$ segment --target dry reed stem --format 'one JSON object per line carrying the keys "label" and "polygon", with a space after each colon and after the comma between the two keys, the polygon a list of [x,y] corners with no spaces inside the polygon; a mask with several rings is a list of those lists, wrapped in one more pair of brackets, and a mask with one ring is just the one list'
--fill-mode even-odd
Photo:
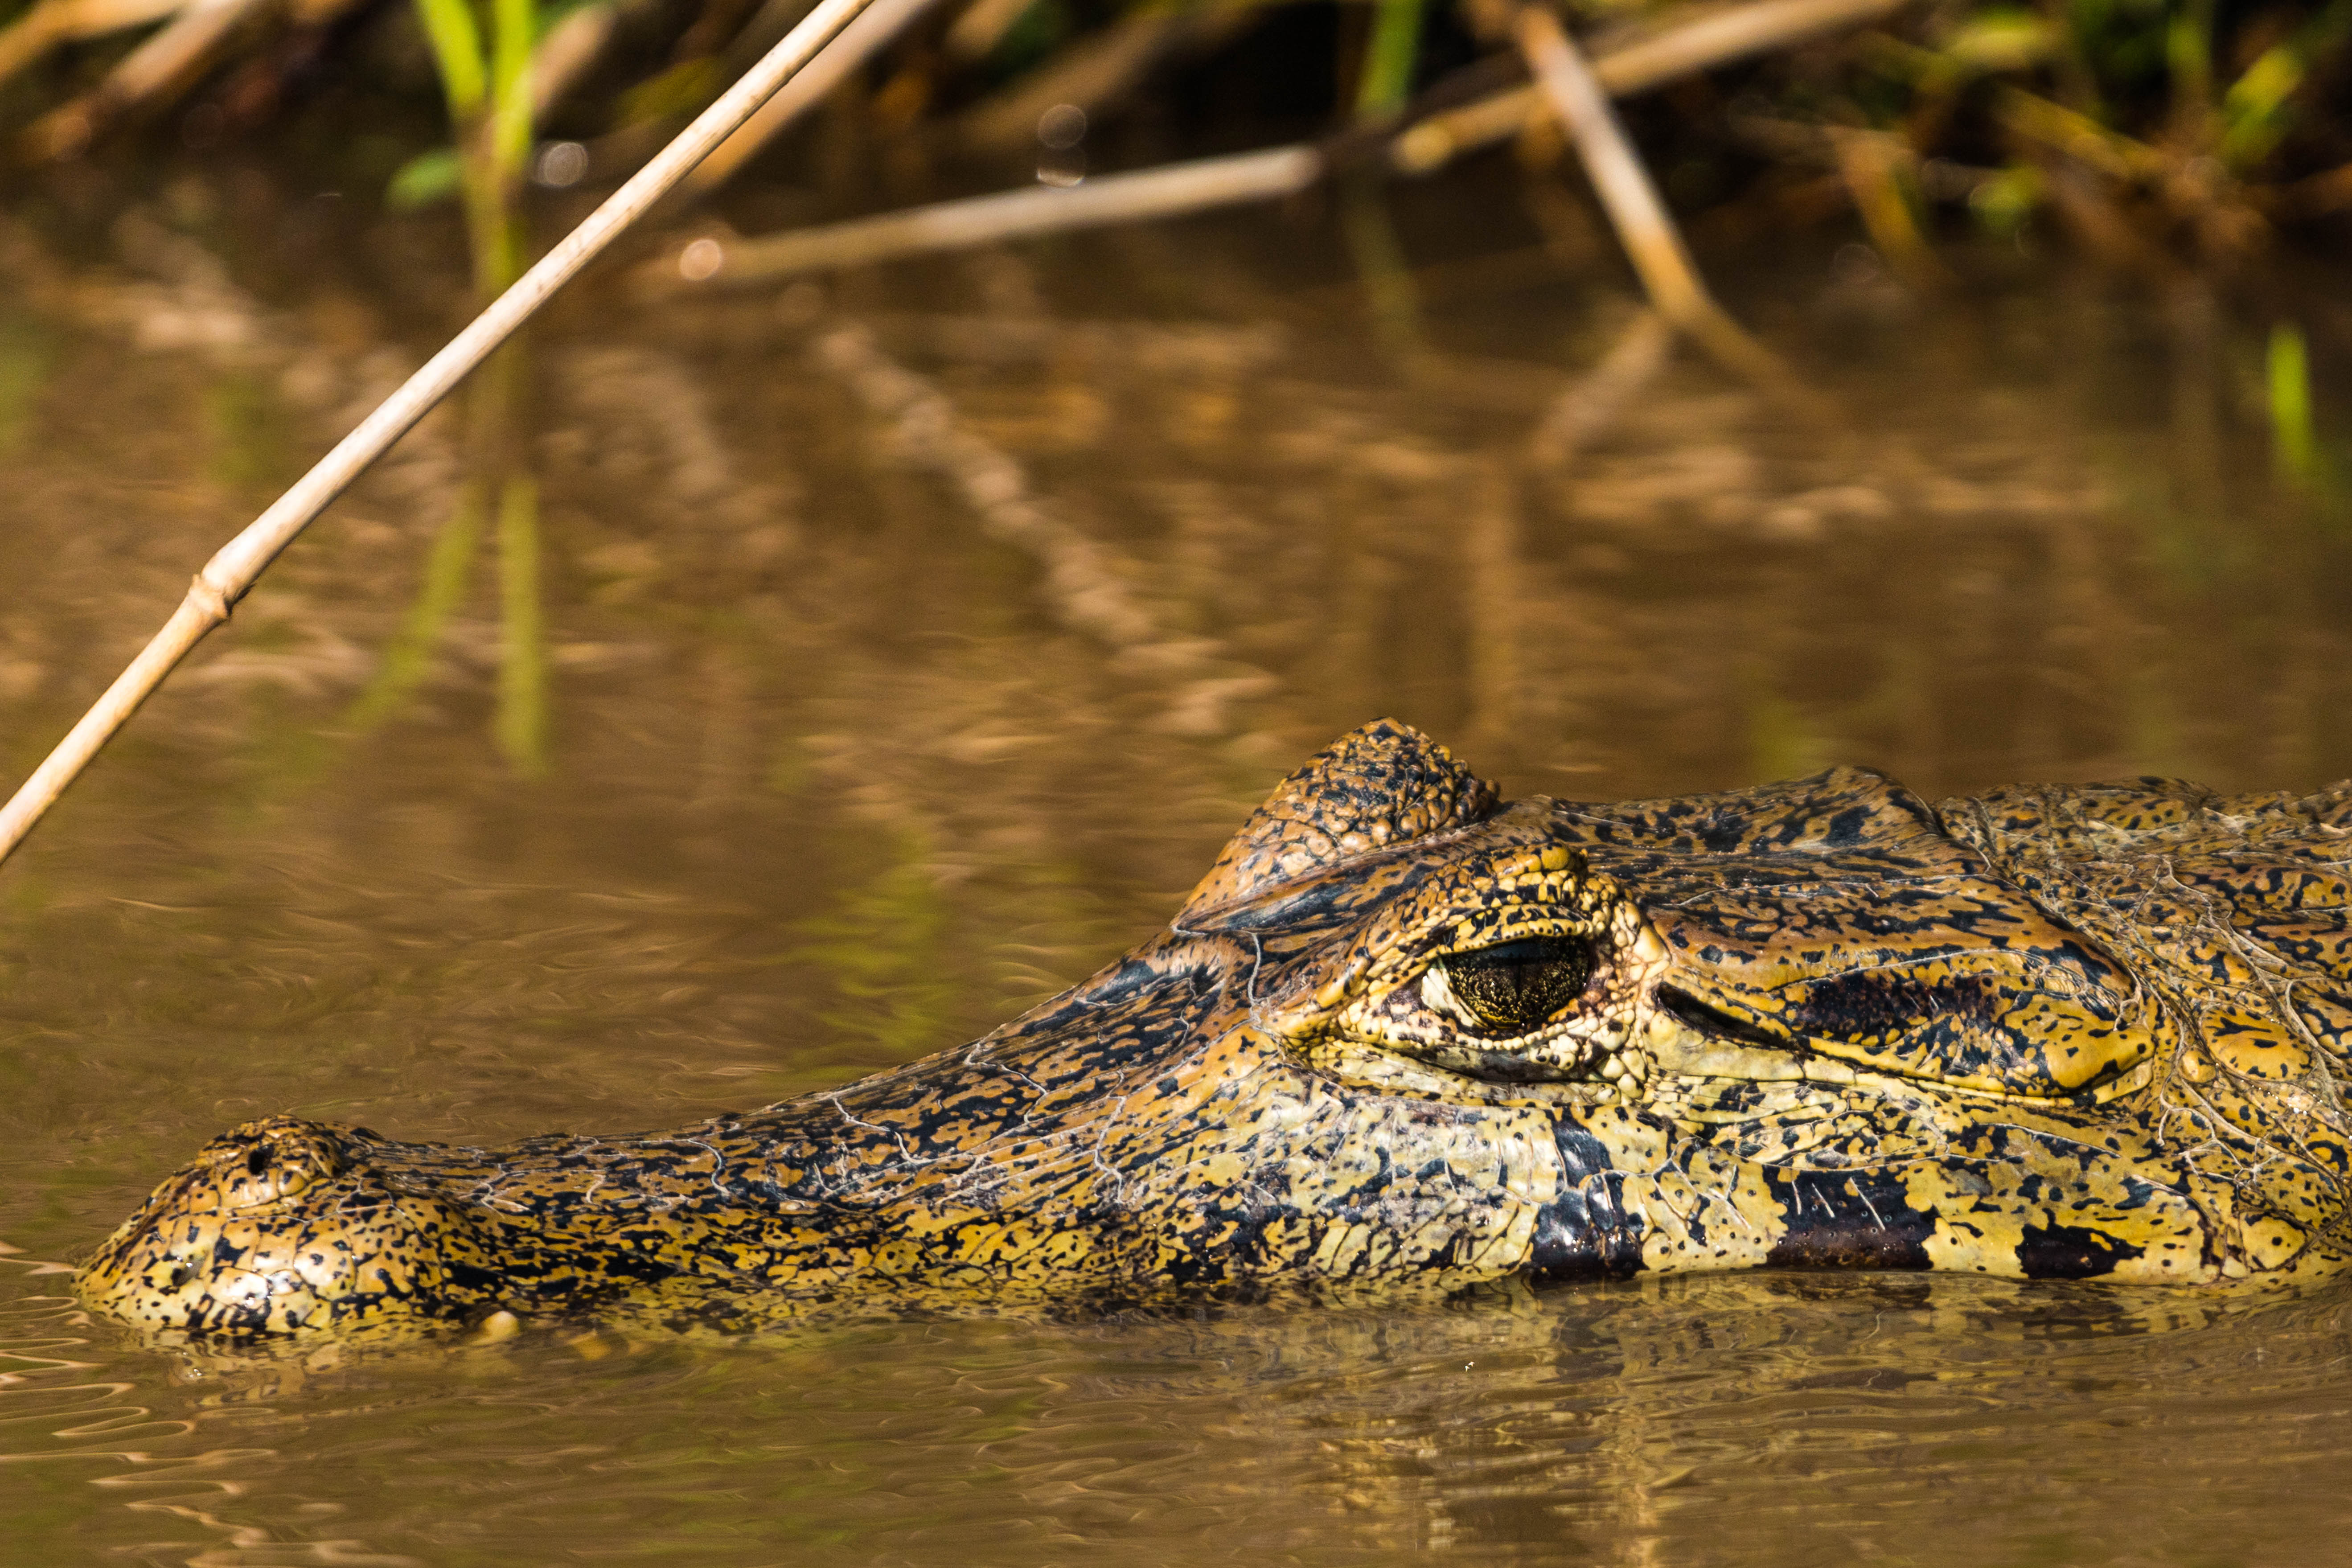
{"label": "dry reed stem", "polygon": [[1957,281],[1918,226],[1903,185],[1903,175],[1916,164],[1910,144],[1890,133],[1832,126],[1826,132],[1841,175],[1845,182],[1867,232],[1885,260],[1909,287],[1924,290],[1941,289]]}
{"label": "dry reed stem", "polygon": [[1512,24],[1514,38],[1567,132],[1657,312],[1737,374],[1780,388],[1794,383],[1780,361],[1736,323],[1718,305],[1699,277],[1676,227],[1587,62],[1549,11],[1522,6]]}
{"label": "dry reed stem", "polygon": [[1321,155],[1310,147],[1290,146],[1106,177],[1067,188],[1035,186],[720,246],[715,265],[706,259],[688,271],[688,264],[709,255],[698,247],[719,243],[706,237],[638,270],[639,286],[657,292],[685,282],[702,284],[751,283],[929,252],[971,247],[1039,234],[1194,213],[1220,206],[1288,196],[1315,184],[1327,170]]}
{"label": "dry reed stem", "polygon": [[559,289],[730,134],[869,4],[871,0],[823,0],[803,21],[662,151],[488,307],[199,572],[169,621],[0,811],[0,861],[9,855],[99,751],[202,637],[221,623],[272,561],[371,464],[507,340]]}
{"label": "dry reed stem", "polygon": [[[164,103],[193,82],[243,26],[260,20],[269,11],[269,0],[195,0],[177,12],[176,18],[126,56],[94,89],[39,118],[19,136],[19,154],[34,162],[78,156],[105,121],[131,109]],[[329,11],[344,9],[349,0],[339,0]]]}
{"label": "dry reed stem", "polygon": [[[1878,20],[1903,8],[1911,0],[1760,0],[1669,29],[1653,37],[1593,56],[1590,63],[1594,75],[1610,97],[1624,98],[1743,58],[1795,44],[1822,34]],[[1530,121],[1550,113],[1539,87],[1514,87],[1458,108],[1427,117],[1397,140],[1393,163],[1401,174],[1427,174],[1463,153],[1521,134]]]}
{"label": "dry reed stem", "polygon": [[1030,8],[1035,0],[972,0],[946,33],[942,42],[950,53],[966,61],[978,61],[989,55]]}
{"label": "dry reed stem", "polygon": [[98,37],[162,19],[180,10],[185,0],[44,0],[0,29],[0,83],[34,62],[57,45]]}
{"label": "dry reed stem", "polygon": [[541,38],[533,50],[528,72],[532,96],[532,123],[540,124],[598,60],[615,35],[619,20],[619,7],[610,0],[600,0],[570,12]]}
{"label": "dry reed stem", "polygon": [[1193,17],[1173,10],[1133,11],[1102,29],[1070,42],[1047,64],[962,113],[954,141],[969,148],[1002,152],[1029,147],[1041,114],[1065,101],[1088,110],[1143,76],[1193,25]]}
{"label": "dry reed stem", "polygon": [[2095,174],[2082,164],[2046,151],[2034,161],[2042,173],[2044,193],[2051,208],[2077,244],[2116,271],[2136,275],[2162,289],[2173,291],[2185,282],[2186,270],[2182,263],[2146,234],[2096,185]]}
{"label": "dry reed stem", "polygon": [[[1318,146],[1294,145],[1093,179],[1068,190],[1025,188],[726,244],[707,236],[690,242],[700,264],[688,269],[683,248],[639,270],[639,285],[652,292],[688,285],[743,284],[1078,228],[1167,216],[1295,195],[1329,174],[1331,162]],[[1622,97],[1765,48],[1885,16],[1908,0],[1761,0],[1758,4],[1684,26],[1596,59],[1592,69],[1609,93]],[[1423,120],[1391,142],[1389,163],[1402,173],[1426,172],[1467,148],[1518,132],[1531,112],[1549,114],[1538,89],[1525,87]],[[700,192],[722,181],[756,145],[747,141],[740,153],[732,142],[695,176],[691,188]],[[1021,110],[1033,127],[1039,103],[1061,100],[1045,92]],[[1506,110],[1496,130],[1486,123],[1497,105]]]}
{"label": "dry reed stem", "polygon": [[2170,161],[2158,150],[2117,132],[2082,113],[2011,86],[2000,91],[1995,112],[2002,127],[2048,150],[2061,153],[2109,178],[2124,182],[2161,179],[2171,168]]}
{"label": "dry reed stem", "polygon": [[1202,7],[1140,10],[1061,49],[1052,62],[973,106],[954,122],[950,137],[965,151],[1008,153],[1031,147],[1039,120],[1047,110],[1066,102],[1090,113],[1124,96],[1154,68],[1175,52],[1218,47],[1264,18],[1264,8],[1251,4],[1212,4]]}
{"label": "dry reed stem", "polygon": [[832,48],[774,96],[688,177],[686,191],[700,195],[722,183],[801,113],[824,99],[936,0],[876,0],[871,8],[848,26]]}
{"label": "dry reed stem", "polygon": [[2277,205],[2282,213],[2303,217],[2317,217],[2352,208],[2352,164],[2347,164],[2294,181],[2277,193]]}
{"label": "dry reed stem", "polygon": [[1617,81],[1663,82],[1689,75],[1729,60],[1796,43],[1811,37],[1883,18],[1904,7],[1910,0],[1758,0],[1671,28],[1649,38],[1612,52],[1610,64],[1601,68],[1604,83],[1616,94],[1638,89]]}

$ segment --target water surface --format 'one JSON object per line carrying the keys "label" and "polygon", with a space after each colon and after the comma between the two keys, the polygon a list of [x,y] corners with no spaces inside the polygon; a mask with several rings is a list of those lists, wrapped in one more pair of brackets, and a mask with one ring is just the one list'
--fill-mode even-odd
{"label": "water surface", "polygon": [[[541,753],[500,752],[501,597],[488,545],[405,691],[382,683],[463,477],[455,425],[428,426],[315,530],[119,742],[0,880],[0,1308],[7,1561],[180,1563],[856,1563],[1372,1562],[1446,1547],[1486,1560],[1624,1563],[2218,1563],[2325,1559],[2352,1529],[2345,1295],[2255,1300],[1916,1277],[1660,1280],[1391,1310],[833,1326],[753,1343],[656,1342],[559,1325],[457,1351],[227,1363],[141,1349],[78,1314],[58,1271],[223,1125],[284,1110],[436,1140],[653,1127],[782,1098],[970,1038],[1150,932],[1271,783],[1339,731],[1387,712],[1430,730],[1515,792],[1604,798],[1733,786],[1853,761],[1937,795],[2022,779],[2179,773],[2228,788],[2306,788],[2352,770],[2352,531],[2335,480],[2346,317],[2321,297],[2263,312],[2127,294],[2045,266],[1968,298],[1921,305],[1851,249],[1709,263],[1829,409],[1810,414],[1677,356],[1560,457],[1537,443],[1631,319],[1622,286],[1421,196],[1401,213],[1413,274],[1364,288],[1334,218],[1274,213],[895,270],[823,289],[656,306],[594,292],[559,313],[531,350],[546,662]],[[194,566],[433,343],[448,300],[415,283],[429,230],[291,221],[300,195],[187,183],[96,232],[24,222],[0,233],[22,290],[0,307],[0,752],[19,777],[165,614]],[[2328,468],[2281,477],[2265,422],[2263,344],[2282,317],[2310,333]]]}

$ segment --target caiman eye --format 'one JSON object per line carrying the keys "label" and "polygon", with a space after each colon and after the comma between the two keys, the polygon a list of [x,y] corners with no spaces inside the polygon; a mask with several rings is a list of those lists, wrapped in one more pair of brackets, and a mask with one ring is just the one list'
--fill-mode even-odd
{"label": "caiman eye", "polygon": [[1454,1012],[1496,1034],[1512,1037],[1535,1029],[1582,994],[1594,970],[1596,958],[1591,941],[1578,936],[1540,936],[1446,954],[1432,964],[1423,986],[1424,998],[1439,1010]]}

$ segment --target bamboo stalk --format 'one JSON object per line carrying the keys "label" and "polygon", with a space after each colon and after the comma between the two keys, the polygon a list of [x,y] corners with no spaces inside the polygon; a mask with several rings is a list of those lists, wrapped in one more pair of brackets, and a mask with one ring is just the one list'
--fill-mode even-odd
{"label": "bamboo stalk", "polygon": [[0,861],[12,853],[49,806],[195,644],[227,616],[270,563],[364,470],[513,333],[553,295],[821,51],[871,0],[825,0],[671,142],[485,310],[198,572],[172,617],[0,811]]}

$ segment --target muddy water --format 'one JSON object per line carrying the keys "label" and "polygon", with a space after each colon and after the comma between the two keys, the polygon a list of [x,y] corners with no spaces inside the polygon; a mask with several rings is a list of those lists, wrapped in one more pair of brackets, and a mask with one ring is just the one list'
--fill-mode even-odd
{"label": "muddy water", "polygon": [[[2210,1563],[2326,1559],[2352,1527],[2352,1297],[2263,1302],[1908,1277],[1658,1281],[1401,1311],[823,1328],[758,1345],[646,1342],[543,1324],[508,1342],[412,1355],[226,1362],[141,1349],[77,1314],[59,1270],[214,1131],[281,1110],[433,1140],[654,1126],[788,1096],[971,1037],[1151,931],[1270,783],[1339,730],[1388,712],[1444,736],[1515,791],[1601,797],[1734,785],[1851,760],[1927,790],[2156,771],[2255,789],[2352,773],[2352,526],[2338,483],[2347,317],[2321,293],[2256,314],[2117,293],[2042,267],[1969,300],[1921,310],[1852,250],[1717,265],[1824,406],[1794,409],[1680,356],[1603,396],[1587,373],[1625,344],[1633,304],[1601,276],[1422,214],[1413,274],[1360,283],[1336,223],[1255,216],[730,300],[578,301],[531,351],[541,636],[518,637],[486,540],[436,636],[415,641],[427,560],[464,499],[457,426],[429,425],[295,551],[0,877],[0,1488],[10,1563],[418,1563],[1380,1561],[1446,1547],[1486,1560],[1624,1563]],[[0,230],[16,291],[0,304],[0,751],[17,777],[168,609],[193,566],[431,343],[450,269],[431,231],[323,226],[189,183],[102,228]],[[2318,379],[2320,462],[2282,477],[2267,416],[2266,340],[2276,319],[2301,323]]]}

